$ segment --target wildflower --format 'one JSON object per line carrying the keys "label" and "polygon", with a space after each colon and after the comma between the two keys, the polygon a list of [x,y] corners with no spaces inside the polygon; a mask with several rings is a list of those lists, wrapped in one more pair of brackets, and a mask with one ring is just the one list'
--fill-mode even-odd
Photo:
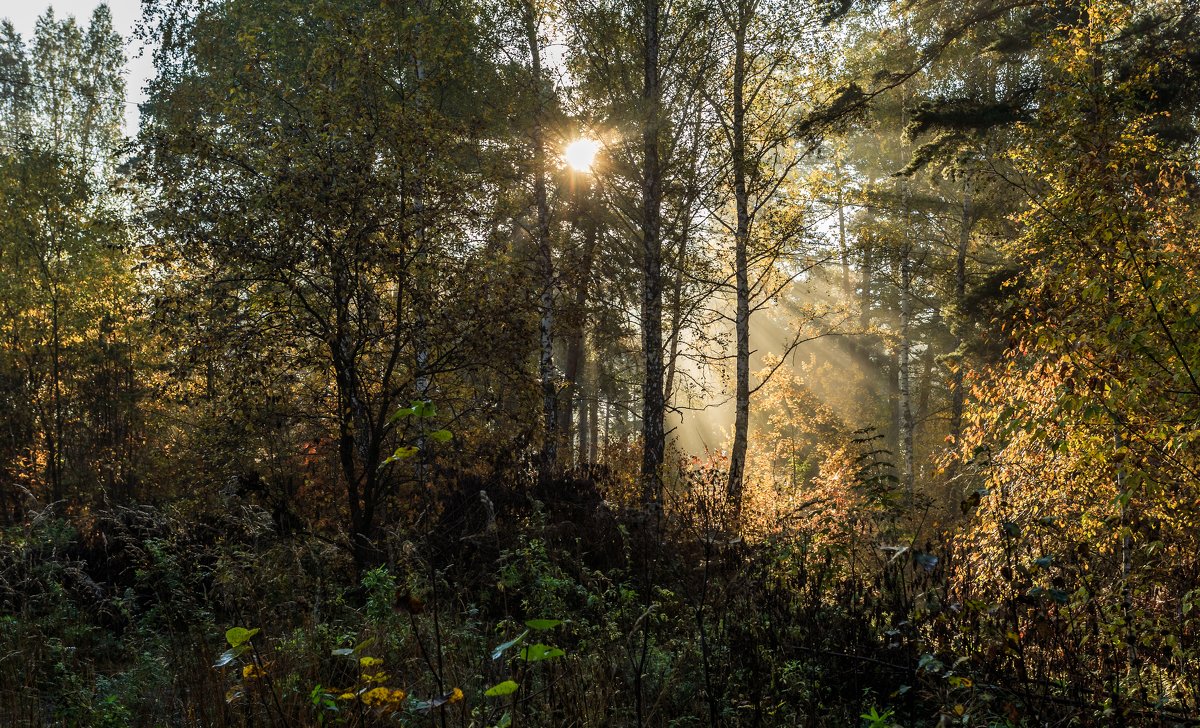
{"label": "wildflower", "polygon": [[362,673],[360,677],[363,682],[370,683],[385,683],[390,677],[385,671],[380,671],[373,674],[366,673]]}
{"label": "wildflower", "polygon": [[375,657],[366,656],[359,659],[360,665],[364,670],[381,665],[384,661],[383,659]]}
{"label": "wildflower", "polygon": [[397,704],[403,702],[406,697],[406,693],[400,689],[395,689],[391,691],[390,702]]}
{"label": "wildflower", "polygon": [[355,699],[356,695],[351,692],[344,692],[338,696],[338,700],[346,701],[347,700],[351,700]]}
{"label": "wildflower", "polygon": [[463,691],[460,688],[456,687],[451,691],[446,703],[451,704],[456,703],[462,701],[464,697]]}
{"label": "wildflower", "polygon": [[379,706],[391,702],[391,691],[385,687],[377,687],[364,692],[361,696],[362,703],[370,707]]}

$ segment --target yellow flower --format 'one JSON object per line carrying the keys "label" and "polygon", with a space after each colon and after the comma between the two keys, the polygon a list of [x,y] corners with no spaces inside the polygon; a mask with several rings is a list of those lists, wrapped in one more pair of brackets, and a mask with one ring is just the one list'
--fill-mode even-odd
{"label": "yellow flower", "polygon": [[338,700],[352,700],[356,697],[354,693],[350,692],[346,692],[338,695]]}
{"label": "yellow flower", "polygon": [[382,705],[391,701],[391,691],[385,687],[377,687],[362,693],[361,700],[364,705],[371,706]]}
{"label": "yellow flower", "polygon": [[399,689],[395,689],[391,691],[390,700],[393,703],[401,703],[406,698],[406,694],[403,690]]}
{"label": "yellow flower", "polygon": [[373,674],[363,673],[360,677],[363,682],[370,683],[381,683],[385,682],[389,679],[389,675],[386,672],[380,671]]}
{"label": "yellow flower", "polygon": [[446,703],[451,704],[456,703],[462,701],[464,697],[463,691],[460,688],[456,687],[451,691]]}
{"label": "yellow flower", "polygon": [[359,661],[362,668],[367,669],[383,664],[383,659],[375,657],[365,656],[367,657],[361,657]]}
{"label": "yellow flower", "polygon": [[265,677],[266,673],[264,669],[256,664],[248,664],[242,668],[242,677],[246,680],[253,680]]}

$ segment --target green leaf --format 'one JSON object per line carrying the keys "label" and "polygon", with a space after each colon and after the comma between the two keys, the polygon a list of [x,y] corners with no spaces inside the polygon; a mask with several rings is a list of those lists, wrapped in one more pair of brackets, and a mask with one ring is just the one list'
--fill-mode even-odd
{"label": "green leaf", "polygon": [[232,627],[225,634],[225,638],[231,647],[236,648],[244,644],[254,637],[259,632],[259,628],[249,629],[241,627]]}
{"label": "green leaf", "polygon": [[431,432],[428,434],[429,438],[435,441],[444,443],[449,441],[453,438],[453,434],[448,430],[444,429],[440,429]]}
{"label": "green leaf", "polygon": [[523,648],[519,654],[520,658],[530,662],[537,662],[564,656],[565,652],[558,648],[554,648],[541,643],[539,643]]}
{"label": "green leaf", "polygon": [[412,408],[414,412],[414,416],[421,418],[430,418],[436,416],[437,412],[435,405],[430,401],[413,401]]}
{"label": "green leaf", "polygon": [[492,651],[492,660],[499,659],[504,652],[518,643],[522,640],[529,634],[528,629],[513,639],[498,646]]}
{"label": "green leaf", "polygon": [[389,422],[392,423],[396,422],[404,418],[415,414],[415,409],[412,407],[407,407],[399,409],[389,417]]}
{"label": "green leaf", "polygon": [[419,452],[418,448],[414,446],[401,446],[396,449],[392,455],[387,458],[381,463],[380,467],[404,459],[410,458]]}
{"label": "green leaf", "polygon": [[552,619],[532,619],[525,622],[526,626],[532,629],[542,631],[549,630],[562,624],[562,620]]}
{"label": "green leaf", "polygon": [[486,691],[485,695],[489,697],[505,696],[514,693],[520,686],[514,681],[510,680],[506,680],[494,686]]}
{"label": "green leaf", "polygon": [[932,654],[923,654],[919,660],[918,666],[918,670],[929,672],[931,673],[940,672],[944,669],[944,664]]}

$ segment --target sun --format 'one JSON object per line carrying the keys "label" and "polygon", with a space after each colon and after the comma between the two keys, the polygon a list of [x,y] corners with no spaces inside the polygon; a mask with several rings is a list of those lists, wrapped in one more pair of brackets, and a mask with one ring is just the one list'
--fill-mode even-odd
{"label": "sun", "polygon": [[577,172],[590,172],[597,153],[601,144],[596,140],[588,138],[580,138],[573,141],[565,147],[563,157],[567,164]]}

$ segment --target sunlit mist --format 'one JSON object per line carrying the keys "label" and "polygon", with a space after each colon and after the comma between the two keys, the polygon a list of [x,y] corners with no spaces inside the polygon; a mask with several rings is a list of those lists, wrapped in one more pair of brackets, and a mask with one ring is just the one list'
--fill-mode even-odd
{"label": "sunlit mist", "polygon": [[[887,384],[884,374],[863,369],[847,351],[847,342],[853,340],[855,326],[848,321],[854,303],[845,298],[845,294],[818,278],[790,283],[776,300],[763,306],[751,320],[750,343],[751,388],[756,388],[779,355],[788,354],[777,375],[781,378],[795,377],[812,398],[849,429],[878,424],[874,412],[864,411],[865,391],[882,391]],[[702,456],[707,452],[720,452],[728,449],[735,413],[732,389],[734,360],[714,352],[713,360],[702,363],[682,356],[676,368],[679,376],[671,405],[676,409],[666,417],[676,446],[686,454]],[[763,437],[771,428],[772,405],[766,401],[769,386],[756,395],[750,426],[752,437]],[[709,339],[717,341],[729,339],[734,302],[726,301],[709,304],[725,314],[706,334]],[[698,386],[684,387],[684,382],[696,382],[706,391],[696,391]],[[798,338],[809,339],[793,348],[789,344]],[[849,331],[850,339],[837,334]]]}

